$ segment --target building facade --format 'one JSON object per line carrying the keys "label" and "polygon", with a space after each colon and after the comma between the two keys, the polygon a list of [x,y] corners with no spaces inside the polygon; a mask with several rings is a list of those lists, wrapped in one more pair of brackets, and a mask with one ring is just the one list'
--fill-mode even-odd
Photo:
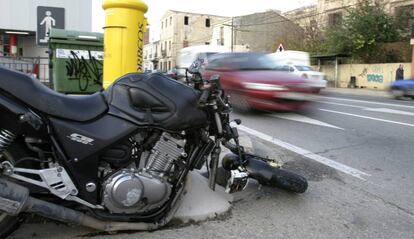
{"label": "building facade", "polygon": [[[346,9],[350,7],[356,7],[361,0],[318,0],[318,3],[316,5],[297,9],[284,13],[284,17],[285,16],[303,27],[311,26],[317,24],[321,28],[330,27],[335,26],[341,24],[343,19],[346,15]],[[378,2],[382,4],[386,12],[393,16],[398,16],[403,11],[410,12],[414,18],[414,0],[372,0],[372,2]]]}
{"label": "building facade", "polygon": [[[36,40],[36,35],[39,24],[43,26],[48,25],[49,21],[51,27],[56,27],[58,16],[38,16],[38,7],[54,8],[58,8],[62,9],[63,28],[67,30],[87,31],[91,31],[92,25],[91,13],[92,9],[92,0],[61,0],[57,1],[49,0],[2,0],[0,3],[0,9],[2,9],[0,16],[0,55],[7,55],[9,54],[26,57],[46,57],[47,45],[39,46]],[[39,18],[44,21],[39,23]]]}
{"label": "building facade", "polygon": [[287,49],[294,46],[295,44],[303,39],[303,29],[297,24],[283,16],[277,11],[270,10],[265,12],[257,13],[236,17],[233,20],[233,39],[234,45],[243,46],[248,46],[249,51],[260,52],[275,52],[280,45],[281,44]]}
{"label": "building facade", "polygon": [[303,28],[316,23],[313,22],[316,21],[318,14],[318,9],[317,5],[312,5],[310,6],[302,7],[291,11],[285,12],[283,15],[287,18],[296,23]]}
{"label": "building facade", "polygon": [[87,31],[91,31],[92,27],[92,0],[61,0],[57,1],[49,0],[1,0],[0,5],[1,12],[0,17],[0,65],[15,69],[35,76],[41,80],[46,82],[49,78],[48,43],[48,31],[52,28],[59,28],[67,30]]}
{"label": "building facade", "polygon": [[171,70],[177,66],[179,53],[181,49],[189,46],[211,44],[212,35],[214,26],[221,23],[228,22],[231,18],[220,16],[184,12],[183,12],[168,10],[163,16],[161,20],[161,25],[160,40],[156,42],[149,44],[146,48],[151,56],[147,60],[149,67],[151,62],[153,69],[164,71]]}
{"label": "building facade", "polygon": [[[211,45],[222,46],[226,47],[229,51],[240,52],[245,52],[250,51],[250,46],[249,44],[245,44],[239,45],[235,43],[235,30],[234,25],[232,28],[231,21],[229,24],[225,23],[226,24],[221,24],[214,26],[213,31],[211,42]],[[234,24],[234,18],[233,20],[232,18],[233,22]]]}

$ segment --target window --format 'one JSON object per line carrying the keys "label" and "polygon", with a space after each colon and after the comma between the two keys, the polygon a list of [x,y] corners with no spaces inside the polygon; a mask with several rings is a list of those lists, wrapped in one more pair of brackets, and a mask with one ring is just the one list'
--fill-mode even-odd
{"label": "window", "polygon": [[222,27],[224,26],[220,27],[220,41],[219,39],[220,43],[217,45],[221,45],[224,46],[224,27]]}
{"label": "window", "polygon": [[168,70],[171,70],[171,61],[168,61]]}
{"label": "window", "polygon": [[207,18],[205,22],[205,26],[209,28],[211,26],[211,22],[209,18]]}
{"label": "window", "polygon": [[308,66],[296,65],[295,66],[298,71],[314,71],[312,67]]}
{"label": "window", "polygon": [[189,18],[190,17],[186,16],[184,18],[184,25],[189,25]]}
{"label": "window", "polygon": [[172,24],[172,17],[170,17],[170,27]]}
{"label": "window", "polygon": [[338,12],[330,14],[328,16],[328,26],[332,27],[333,26],[337,26],[342,24],[342,14],[341,12]]}
{"label": "window", "polygon": [[295,70],[291,67],[287,65],[276,65],[273,69],[276,71],[292,72]]}
{"label": "window", "polygon": [[213,60],[209,62],[206,68],[208,70],[219,70],[221,66],[222,68],[223,66],[223,59],[215,59],[217,60]]}
{"label": "window", "polygon": [[210,42],[205,42],[205,45],[210,45]]}

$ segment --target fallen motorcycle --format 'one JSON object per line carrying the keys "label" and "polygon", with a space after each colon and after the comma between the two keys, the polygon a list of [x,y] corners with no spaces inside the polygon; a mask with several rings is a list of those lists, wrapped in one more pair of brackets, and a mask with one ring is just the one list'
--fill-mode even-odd
{"label": "fallen motorcycle", "polygon": [[299,194],[307,190],[307,181],[301,176],[273,167],[267,159],[246,153],[239,143],[237,128],[233,124],[240,124],[241,120],[230,121],[231,106],[229,99],[221,88],[219,76],[206,80],[202,79],[196,62],[190,69],[192,76],[187,85],[176,81],[161,74],[127,74],[116,81],[107,90],[88,96],[68,96],[57,93],[44,86],[36,80],[16,71],[0,68],[0,237],[4,237],[17,227],[21,215],[31,213],[55,220],[88,227],[103,231],[142,230],[156,230],[169,222],[179,206],[188,173],[207,165],[210,189],[215,189],[222,145],[233,153],[222,157],[222,167],[231,172],[226,191],[232,193],[244,189],[250,177],[262,184],[282,188]]}

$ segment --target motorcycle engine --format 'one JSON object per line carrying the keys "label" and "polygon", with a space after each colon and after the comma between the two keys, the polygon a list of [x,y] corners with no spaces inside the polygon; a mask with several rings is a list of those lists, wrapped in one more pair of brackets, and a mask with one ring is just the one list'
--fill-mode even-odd
{"label": "motorcycle engine", "polygon": [[151,151],[144,152],[141,157],[142,166],[138,169],[134,167],[126,169],[122,169],[114,173],[107,177],[103,185],[102,197],[104,206],[112,213],[122,213],[131,214],[144,212],[161,207],[170,197],[172,186],[168,181],[168,175],[173,169],[174,162],[185,154],[184,146],[186,141],[178,139],[167,133],[163,133]]}

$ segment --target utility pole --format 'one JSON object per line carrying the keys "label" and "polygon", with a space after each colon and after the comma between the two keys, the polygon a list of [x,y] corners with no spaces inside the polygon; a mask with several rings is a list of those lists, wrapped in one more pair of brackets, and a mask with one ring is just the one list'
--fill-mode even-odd
{"label": "utility pole", "polygon": [[232,17],[231,30],[231,52],[235,51],[234,50],[234,17]]}
{"label": "utility pole", "polygon": [[412,47],[412,57],[411,72],[411,77],[414,78],[414,38],[412,38],[410,42]]}
{"label": "utility pole", "polygon": [[410,43],[412,47],[412,57],[411,72],[411,77],[414,78],[414,24],[412,25],[411,34],[411,39]]}

